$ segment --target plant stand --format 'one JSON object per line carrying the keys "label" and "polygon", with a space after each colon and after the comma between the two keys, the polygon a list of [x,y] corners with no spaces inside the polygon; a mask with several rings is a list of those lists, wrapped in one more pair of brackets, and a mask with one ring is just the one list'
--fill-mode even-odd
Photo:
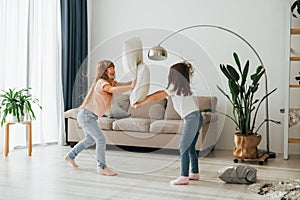
{"label": "plant stand", "polygon": [[[5,124],[5,143],[4,156],[8,156],[9,150],[9,126],[12,125],[17,124],[13,122],[9,122]],[[32,150],[32,123],[30,122],[22,122],[21,124],[27,125],[28,131],[28,156],[31,156]]]}
{"label": "plant stand", "polygon": [[261,165],[263,165],[265,161],[266,162],[267,162],[269,157],[269,155],[267,154],[263,154],[263,155],[256,159],[244,159],[236,158],[232,161],[234,161],[234,163],[238,163],[239,159],[241,162],[246,162],[244,161],[251,162],[258,162],[260,166]]}

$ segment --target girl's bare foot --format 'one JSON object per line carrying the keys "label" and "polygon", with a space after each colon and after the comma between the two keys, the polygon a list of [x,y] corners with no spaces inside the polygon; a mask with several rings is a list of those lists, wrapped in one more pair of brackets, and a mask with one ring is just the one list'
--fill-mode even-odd
{"label": "girl's bare foot", "polygon": [[66,155],[64,158],[64,160],[68,162],[73,168],[77,168],[80,167],[76,164],[75,160],[71,159]]}
{"label": "girl's bare foot", "polygon": [[199,180],[199,173],[190,173],[189,176],[189,180]]}
{"label": "girl's bare foot", "polygon": [[189,183],[189,177],[181,176],[176,179],[169,182],[171,183],[169,184],[174,185],[188,185]]}
{"label": "girl's bare foot", "polygon": [[98,169],[98,173],[101,175],[110,176],[115,176],[118,174],[112,171],[107,167],[103,169]]}

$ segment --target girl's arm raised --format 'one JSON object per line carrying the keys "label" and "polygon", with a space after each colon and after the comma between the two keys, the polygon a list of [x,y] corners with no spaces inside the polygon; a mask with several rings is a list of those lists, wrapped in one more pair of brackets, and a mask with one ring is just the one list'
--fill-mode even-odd
{"label": "girl's arm raised", "polygon": [[113,86],[109,84],[104,85],[103,90],[106,92],[115,94],[118,93],[122,93],[130,90],[134,88],[136,83],[136,80],[132,80],[134,81],[131,81],[129,85],[117,86]]}
{"label": "girl's arm raised", "polygon": [[128,81],[130,82],[117,82],[116,86],[127,86],[132,84],[132,81]]}
{"label": "girl's arm raised", "polygon": [[142,101],[135,104],[134,103],[134,108],[138,108],[146,104],[156,101],[160,99],[162,99],[168,96],[167,92],[164,90],[160,90],[158,91],[157,91],[149,95],[145,98],[146,99]]}

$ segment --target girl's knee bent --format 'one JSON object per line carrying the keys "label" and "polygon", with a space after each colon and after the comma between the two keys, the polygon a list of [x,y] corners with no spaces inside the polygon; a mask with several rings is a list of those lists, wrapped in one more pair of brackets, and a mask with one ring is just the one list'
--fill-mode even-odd
{"label": "girl's knee bent", "polygon": [[82,141],[84,145],[86,148],[91,146],[95,144],[95,141],[92,139],[86,139]]}

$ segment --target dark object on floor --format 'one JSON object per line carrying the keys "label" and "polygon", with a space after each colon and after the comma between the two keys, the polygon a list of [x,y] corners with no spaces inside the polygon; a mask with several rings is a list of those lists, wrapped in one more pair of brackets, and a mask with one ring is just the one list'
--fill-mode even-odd
{"label": "dark object on floor", "polygon": [[256,176],[257,170],[254,168],[250,166],[244,165],[232,165],[234,166],[229,166],[225,167],[220,170],[219,171],[220,175],[219,176],[220,179],[227,183],[249,184],[255,183],[256,181]]}

